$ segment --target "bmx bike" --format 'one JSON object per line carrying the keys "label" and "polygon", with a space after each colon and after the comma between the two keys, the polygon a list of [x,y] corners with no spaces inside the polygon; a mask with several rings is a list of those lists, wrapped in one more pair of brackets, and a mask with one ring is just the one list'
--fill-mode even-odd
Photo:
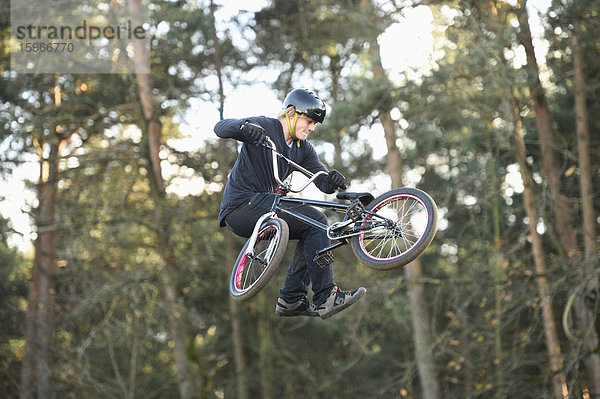
{"label": "bmx bike", "polygon": [[[345,202],[334,202],[285,196],[290,192],[300,193],[320,176],[328,173],[323,171],[314,174],[278,152],[274,143],[267,137],[263,146],[271,150],[273,155],[273,172],[278,185],[270,211],[261,216],[257,221],[252,234],[238,255],[230,277],[230,294],[237,301],[249,300],[261,291],[273,276],[284,255],[289,238],[288,224],[276,215],[281,214],[288,215],[325,232],[331,241],[331,245],[316,252],[314,260],[317,265],[324,267],[332,263],[334,258],[331,250],[350,243],[355,257],[364,265],[376,270],[390,270],[406,265],[421,255],[430,244],[437,231],[437,207],[433,199],[424,191],[413,188],[400,188],[391,190],[375,198],[372,194],[365,192],[338,192],[336,198]],[[342,221],[324,224],[293,210],[296,205],[307,205],[343,213]],[[300,187],[292,189],[291,183],[280,181],[277,158],[281,158],[309,178]]]}

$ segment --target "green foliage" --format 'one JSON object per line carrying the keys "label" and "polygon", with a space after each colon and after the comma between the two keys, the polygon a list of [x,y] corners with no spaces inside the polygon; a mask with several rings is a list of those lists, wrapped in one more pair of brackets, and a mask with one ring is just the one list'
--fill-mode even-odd
{"label": "green foliage", "polygon": [[9,222],[0,216],[0,304],[0,324],[2,328],[0,332],[0,392],[3,396],[10,397],[18,396],[19,381],[20,377],[19,366],[23,356],[24,344],[21,327],[24,323],[26,307],[27,287],[27,273],[23,256],[16,250],[8,247],[7,240]]}
{"label": "green foliage", "polygon": [[[585,91],[587,102],[588,121],[590,136],[590,154],[594,163],[594,156],[600,149],[600,142],[598,133],[600,126],[600,119],[598,99],[600,95],[600,88],[597,82],[597,78],[600,73],[600,42],[599,38],[600,26],[597,21],[600,10],[599,3],[592,1],[583,1],[569,6],[557,8],[551,15],[548,22],[548,36],[551,36],[548,63],[554,73],[555,78],[553,82],[556,86],[552,110],[557,126],[558,139],[562,146],[565,159],[565,170],[577,164],[577,144],[573,113],[574,101],[573,63],[573,52],[571,40],[573,34],[572,25],[575,21],[581,25],[578,40],[582,50],[585,67],[584,71],[586,84]],[[569,174],[566,185],[570,197],[575,198],[579,196],[577,180],[578,174]],[[594,187],[600,183],[598,173],[592,175]],[[561,51],[566,48],[570,51]]]}

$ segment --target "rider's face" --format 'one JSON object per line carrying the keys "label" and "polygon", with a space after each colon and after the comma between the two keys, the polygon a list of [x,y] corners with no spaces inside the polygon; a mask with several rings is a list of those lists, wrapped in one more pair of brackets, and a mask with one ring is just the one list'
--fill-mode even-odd
{"label": "rider's face", "polygon": [[313,133],[315,126],[316,122],[312,119],[304,114],[299,114],[296,124],[296,138],[300,140],[305,140],[312,131]]}

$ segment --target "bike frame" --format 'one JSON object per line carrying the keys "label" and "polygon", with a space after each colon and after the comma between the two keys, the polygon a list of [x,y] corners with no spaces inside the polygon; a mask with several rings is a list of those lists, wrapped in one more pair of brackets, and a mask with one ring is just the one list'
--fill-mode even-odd
{"label": "bike frame", "polygon": [[331,210],[340,211],[346,211],[350,206],[350,204],[344,204],[335,202],[323,201],[290,197],[278,196],[275,205],[274,203],[275,211],[279,211],[295,218],[309,225],[326,232],[329,230],[330,225],[324,224],[304,215],[299,213],[288,207],[284,206],[288,204],[295,205],[309,205]]}
{"label": "bike frame", "polygon": [[[266,211],[256,222],[253,231],[237,259],[230,277],[230,292],[235,300],[244,301],[254,297],[270,280],[284,257],[289,240],[299,238],[294,234],[290,235],[289,223],[295,225],[300,223],[309,227],[318,234],[325,232],[329,241],[326,247],[316,250],[312,262],[319,268],[329,267],[334,261],[333,249],[351,243],[353,253],[361,263],[375,270],[390,270],[406,265],[420,255],[432,241],[437,227],[437,208],[435,202],[423,191],[412,188],[395,189],[384,193],[375,198],[370,193],[348,192],[337,192],[336,200],[328,201],[286,195],[290,192],[300,192],[319,176],[328,175],[325,171],[314,174],[304,169],[276,151],[275,144],[267,137],[262,146],[272,152],[274,177],[277,185],[272,192],[257,199],[256,204]],[[297,189],[291,187],[291,180],[284,182],[279,178],[278,163],[284,161],[307,176],[309,181],[295,184],[302,186]],[[319,208],[338,213],[339,218],[325,218],[305,210]]]}
{"label": "bike frame", "polygon": [[[280,193],[276,193],[276,195],[270,210],[259,218],[256,223],[252,234],[249,239],[248,248],[250,248],[247,255],[254,256],[254,248],[262,223],[267,220],[276,216],[278,212],[291,216],[307,224],[327,233],[329,238],[333,240],[340,240],[335,244],[323,250],[326,251],[348,243],[347,236],[336,237],[331,235],[330,233],[334,225],[325,224],[293,210],[292,206],[297,205],[308,205],[336,211],[343,211],[345,215],[345,220],[341,222],[334,228],[345,228],[356,221],[348,217],[348,211],[355,206],[358,199],[354,200],[349,203],[343,203],[310,199],[291,197],[286,196],[287,192],[292,192],[297,193],[303,190],[318,177],[328,173],[323,171],[314,174],[281,154],[277,152],[275,144],[267,137],[266,142],[263,146],[271,150],[273,154],[273,164],[274,176],[278,184]],[[300,187],[294,190],[289,183],[280,180],[278,168],[277,158],[283,158],[292,166],[304,174],[310,179]],[[361,211],[373,216],[379,216],[374,213],[364,210]],[[385,218],[378,217],[384,220]]]}

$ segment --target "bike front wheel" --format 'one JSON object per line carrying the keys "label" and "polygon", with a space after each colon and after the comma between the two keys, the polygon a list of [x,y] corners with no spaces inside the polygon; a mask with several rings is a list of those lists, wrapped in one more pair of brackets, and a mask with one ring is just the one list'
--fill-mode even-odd
{"label": "bike front wheel", "polygon": [[267,219],[262,225],[253,248],[249,248],[249,239],[246,243],[239,255],[233,268],[230,280],[230,293],[233,298],[238,301],[245,301],[250,299],[260,292],[264,288],[275,272],[284,255],[289,238],[289,229],[287,224],[284,220],[277,218]]}
{"label": "bike front wheel", "polygon": [[355,255],[362,264],[377,270],[388,270],[404,266],[418,257],[429,246],[437,231],[438,211],[434,200],[426,193],[421,190],[412,188],[399,188],[386,193],[373,200],[366,208],[369,214],[355,227],[364,229],[364,232],[352,238],[352,248]]}

